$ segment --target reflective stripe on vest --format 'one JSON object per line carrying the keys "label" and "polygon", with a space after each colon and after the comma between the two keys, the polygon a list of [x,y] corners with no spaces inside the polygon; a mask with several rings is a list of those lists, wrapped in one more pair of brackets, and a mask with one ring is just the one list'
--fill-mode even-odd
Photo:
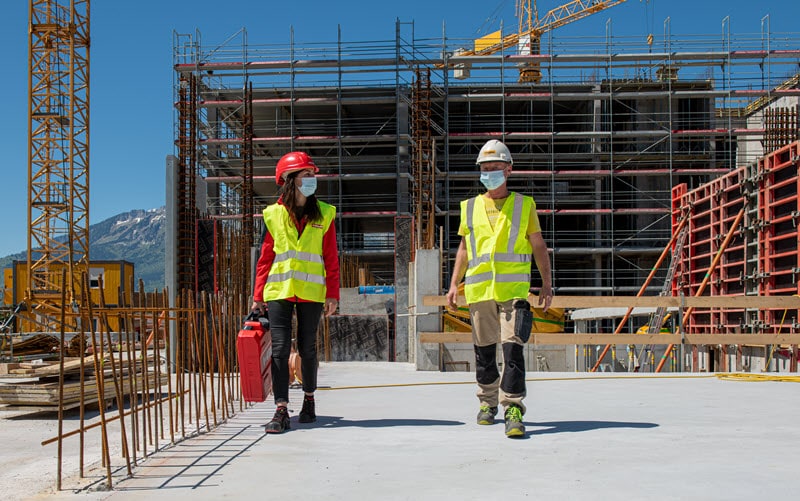
{"label": "reflective stripe on vest", "polygon": [[511,192],[493,228],[489,223],[483,199],[479,196],[462,202],[462,217],[466,222],[468,267],[465,278],[465,295],[469,304],[492,299],[499,301],[527,297],[530,284],[530,269],[532,258],[532,249],[526,233],[533,202],[532,198]]}
{"label": "reflective stripe on vest", "polygon": [[275,255],[263,293],[264,301],[276,300],[297,297],[308,301],[325,302],[326,286],[324,260],[322,254],[323,238],[335,218],[335,207],[318,201],[322,215],[322,222],[307,222],[302,234],[298,236],[298,231],[286,208],[279,204],[273,204],[264,209],[263,213],[265,224],[273,239]]}

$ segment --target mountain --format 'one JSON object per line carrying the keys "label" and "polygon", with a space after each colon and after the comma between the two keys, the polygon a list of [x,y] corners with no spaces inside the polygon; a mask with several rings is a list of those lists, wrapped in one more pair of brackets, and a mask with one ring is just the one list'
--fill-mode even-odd
{"label": "mountain", "polygon": [[[143,279],[146,291],[161,290],[164,286],[166,215],[165,206],[156,209],[136,210],[122,213],[90,226],[89,230],[90,242],[90,261],[125,260],[134,264],[134,270],[138,290],[138,279]],[[13,260],[26,260],[26,251],[0,258],[0,270],[10,267]]]}

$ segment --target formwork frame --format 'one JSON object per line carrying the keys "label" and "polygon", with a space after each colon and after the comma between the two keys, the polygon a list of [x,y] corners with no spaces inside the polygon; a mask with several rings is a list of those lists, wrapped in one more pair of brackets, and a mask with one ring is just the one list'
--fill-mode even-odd
{"label": "formwork frame", "polygon": [[[800,165],[800,142],[795,141],[780,148],[749,165],[741,167],[693,190],[682,186],[674,190],[673,207],[689,214],[689,241],[679,257],[679,265],[673,281],[673,295],[695,296],[698,292],[698,285],[709,277],[709,289],[698,293],[712,296],[766,296],[797,295],[800,291],[798,280],[800,273],[800,250],[798,243],[797,221],[800,216],[798,169]],[[692,310],[685,320],[685,332],[695,334],[762,334],[795,334],[800,331],[798,310],[746,308],[709,309]],[[784,347],[791,371],[797,371],[797,346]],[[699,347],[693,346],[691,367],[698,367]],[[718,253],[722,253],[719,265],[712,267],[712,258]],[[769,363],[774,347],[768,346],[765,361]],[[726,246],[721,245],[731,231],[734,236]],[[729,346],[718,346],[722,353],[727,353]],[[737,219],[738,211],[744,211],[744,218]]]}

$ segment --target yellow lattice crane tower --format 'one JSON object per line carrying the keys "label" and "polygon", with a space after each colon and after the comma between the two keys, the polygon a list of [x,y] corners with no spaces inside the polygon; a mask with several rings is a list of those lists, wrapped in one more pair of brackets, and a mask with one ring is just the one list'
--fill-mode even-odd
{"label": "yellow lattice crane tower", "polygon": [[[82,273],[88,270],[89,244],[89,0],[29,0],[29,77],[28,236],[26,289],[27,319],[41,328],[53,328],[55,312],[61,308],[61,289],[66,286],[68,302],[80,302]],[[67,284],[62,283],[62,274],[66,271]]]}
{"label": "yellow lattice crane tower", "polygon": [[[627,0],[573,0],[548,11],[543,17],[539,18],[536,0],[516,0],[516,13],[519,25],[517,33],[504,36],[498,31],[475,41],[474,49],[459,52],[457,56],[489,55],[515,46],[520,55],[540,55],[540,38],[544,33],[573,22],[622,3]],[[540,63],[534,60],[520,63],[520,82],[529,82],[538,83],[541,79]]]}

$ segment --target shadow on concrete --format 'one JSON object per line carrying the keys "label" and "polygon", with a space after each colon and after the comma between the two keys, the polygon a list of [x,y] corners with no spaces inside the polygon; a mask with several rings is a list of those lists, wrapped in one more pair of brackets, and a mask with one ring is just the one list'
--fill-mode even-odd
{"label": "shadow on concrete", "polygon": [[526,435],[542,435],[556,433],[562,433],[581,432],[607,428],[653,428],[660,425],[653,423],[631,422],[614,421],[559,421],[555,422],[525,422],[526,427],[545,427],[545,429],[536,429],[527,431]]}
{"label": "shadow on concrete", "polygon": [[[356,420],[347,420],[342,417],[330,416],[317,416],[317,422],[310,425],[312,426],[325,427],[355,427],[372,428],[393,427],[412,426],[416,427],[421,426],[456,426],[463,425],[466,423],[459,421],[425,419],[378,419]],[[298,424],[301,428],[304,424]]]}
{"label": "shadow on concrete", "polygon": [[[197,489],[203,487],[219,487],[220,483],[211,481],[219,478],[220,472],[238,458],[244,455],[267,435],[260,432],[261,426],[248,426],[234,430],[230,434],[220,433],[215,434],[216,440],[206,440],[199,444],[188,441],[166,446],[158,454],[169,461],[147,463],[146,473],[140,472],[132,477],[117,479],[114,491],[126,492],[171,489]],[[99,479],[80,490],[85,492],[92,491],[105,490],[105,479]],[[124,469],[120,468],[116,473],[125,474]]]}

